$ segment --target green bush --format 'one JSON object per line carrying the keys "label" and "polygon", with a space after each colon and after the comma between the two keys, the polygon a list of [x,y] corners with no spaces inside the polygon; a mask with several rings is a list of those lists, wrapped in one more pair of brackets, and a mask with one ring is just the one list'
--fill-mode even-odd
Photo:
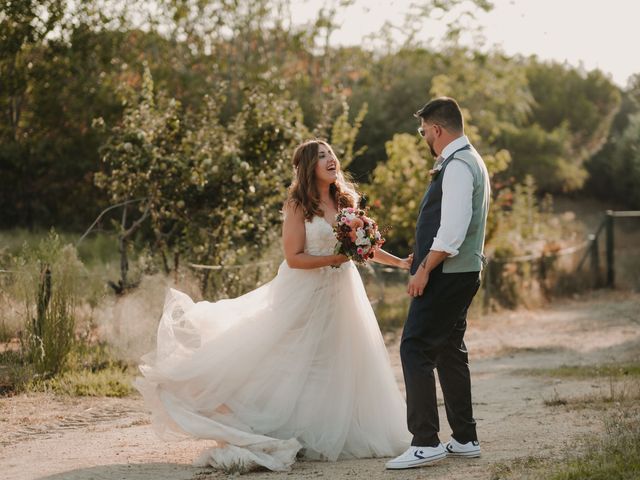
{"label": "green bush", "polygon": [[76,314],[83,277],[86,273],[83,265],[78,258],[76,250],[72,245],[64,245],[56,233],[52,230],[48,237],[41,240],[38,245],[32,248],[25,246],[21,256],[15,260],[15,268],[21,272],[17,277],[17,290],[25,307],[24,332],[21,339],[23,352],[27,361],[32,364],[37,374],[43,377],[51,377],[62,371],[66,364],[68,355],[74,344],[76,320]]}
{"label": "green bush", "polygon": [[396,134],[386,145],[388,160],[384,163],[379,163],[373,173],[372,183],[363,187],[368,197],[372,215],[381,227],[392,227],[385,235],[387,242],[387,248],[399,255],[406,253],[413,247],[416,217],[420,201],[430,180],[428,172],[433,164],[433,160],[424,141],[416,136],[407,134]]}
{"label": "green bush", "polygon": [[[214,96],[204,98],[199,111],[186,111],[178,101],[156,91],[148,68],[145,73],[139,102],[127,107],[122,123],[114,128],[110,137],[101,149],[104,171],[95,176],[97,185],[106,191],[113,205],[131,201],[117,226],[120,236],[122,261],[121,288],[127,289],[127,247],[137,236],[137,242],[156,258],[161,260],[166,274],[177,270],[185,258],[190,262],[225,266],[238,264],[257,255],[273,241],[274,233],[280,221],[280,210],[291,173],[290,156],[293,149],[308,133],[303,124],[300,110],[295,103],[259,90],[246,92],[244,102],[238,114],[228,122],[223,121],[221,110],[225,103],[225,86],[222,82]],[[203,290],[207,287],[209,275],[205,272],[203,276]]]}
{"label": "green bush", "polygon": [[486,305],[491,304],[511,308],[523,304],[531,306],[541,303],[553,293],[567,293],[576,282],[568,282],[566,273],[576,266],[578,258],[585,251],[580,251],[569,257],[559,257],[555,254],[566,247],[572,247],[582,239],[578,237],[579,231],[570,213],[562,217],[553,214],[552,198],[548,195],[540,199],[537,193],[537,186],[532,176],[527,176],[523,183],[502,189],[493,202],[488,223],[486,254],[491,260],[484,275],[485,289],[488,296]]}

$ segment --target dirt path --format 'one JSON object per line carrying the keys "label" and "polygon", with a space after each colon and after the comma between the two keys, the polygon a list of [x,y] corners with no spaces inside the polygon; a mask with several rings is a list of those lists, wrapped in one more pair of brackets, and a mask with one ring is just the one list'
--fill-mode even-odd
{"label": "dirt path", "polygon": [[[386,472],[383,459],[343,461],[335,463],[298,462],[289,473],[258,472],[247,475],[249,479],[301,478],[356,479],[490,479],[493,464],[531,456],[552,457],[563,451],[566,444],[587,434],[599,434],[603,429],[602,412],[546,407],[543,402],[557,395],[568,396],[593,393],[608,386],[595,381],[557,380],[524,374],[523,369],[639,360],[640,350],[640,294],[604,292],[556,303],[544,310],[508,312],[472,320],[467,337],[471,355],[475,410],[483,452],[480,460],[447,459],[432,467],[409,471]],[[4,479],[139,480],[196,480],[228,478],[225,474],[190,466],[191,462],[205,445],[201,442],[163,443],[153,434],[140,398],[119,399],[59,398],[43,395],[0,398],[0,477]],[[389,348],[400,384],[401,375],[397,339],[390,338]],[[442,408],[442,439],[447,440],[450,432]]]}

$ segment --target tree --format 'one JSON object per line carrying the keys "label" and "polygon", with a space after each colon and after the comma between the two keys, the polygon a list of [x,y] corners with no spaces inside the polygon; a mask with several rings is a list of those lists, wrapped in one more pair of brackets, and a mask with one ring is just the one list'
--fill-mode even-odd
{"label": "tree", "polygon": [[586,165],[590,175],[587,186],[587,191],[594,193],[604,200],[618,202],[631,208],[640,208],[637,193],[640,186],[640,180],[637,175],[638,145],[638,116],[640,112],[640,73],[632,76],[627,87],[622,93],[621,107],[614,120],[607,142],[598,153],[591,158]]}
{"label": "tree", "polygon": [[540,188],[547,192],[569,192],[581,189],[587,177],[586,163],[605,143],[615,116],[620,106],[620,94],[616,86],[601,72],[597,70],[588,72],[555,62],[540,62],[534,56],[525,61],[526,74],[534,101],[529,123],[522,132],[508,132],[503,141],[513,153],[514,159],[510,173],[521,179],[528,173],[533,173]]}
{"label": "tree", "polygon": [[640,209],[640,111],[628,116],[626,127],[621,133],[611,138],[606,147],[589,165],[592,174],[591,187],[605,200],[619,202],[633,209]]}
{"label": "tree", "polygon": [[[183,257],[192,262],[226,266],[241,263],[248,258],[259,257],[262,249],[272,240],[279,221],[286,183],[290,177],[289,154],[305,135],[301,114],[296,105],[259,91],[248,92],[242,109],[230,124],[221,123],[224,84],[216,96],[206,97],[201,112],[186,112],[177,100],[155,93],[151,74],[147,68],[139,101],[127,109],[122,123],[114,128],[111,136],[101,150],[105,171],[96,176],[97,185],[108,192],[112,204],[123,204],[136,200],[135,208],[125,205],[120,226],[121,254],[126,257],[128,243],[137,232],[141,243],[162,258],[165,272],[177,270]],[[120,288],[127,288],[126,261],[124,257]],[[203,277],[203,289],[207,288],[208,276],[206,272]],[[138,218],[130,218],[136,211]]]}
{"label": "tree", "polygon": [[39,48],[51,32],[60,25],[64,10],[64,2],[60,0],[27,0],[19,2],[3,0],[0,4],[0,101],[1,108],[0,125],[0,140],[3,152],[0,156],[0,170],[4,181],[15,187],[6,191],[0,198],[0,207],[8,218],[4,222],[14,222],[18,219],[11,213],[15,211],[15,204],[26,217],[26,223],[31,224],[33,220],[33,194],[25,180],[32,176],[34,168],[29,138],[28,119],[24,117],[29,105],[28,89],[33,68],[38,62]]}
{"label": "tree", "polygon": [[428,172],[433,164],[425,142],[415,136],[407,134],[396,134],[392,139],[386,143],[388,161],[379,163],[373,172],[371,184],[365,187],[372,213],[379,225],[383,228],[391,228],[385,236],[388,247],[395,251],[411,249],[414,240],[415,224],[418,206],[429,180]]}

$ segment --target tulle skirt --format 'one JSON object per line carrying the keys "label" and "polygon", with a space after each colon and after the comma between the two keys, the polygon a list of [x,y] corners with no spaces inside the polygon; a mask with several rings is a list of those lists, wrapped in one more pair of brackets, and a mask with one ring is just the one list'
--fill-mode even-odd
{"label": "tulle skirt", "polygon": [[386,457],[399,454],[409,445],[410,437],[406,429],[406,405],[395,381],[383,339],[357,269],[350,261],[338,268],[290,269],[284,261],[272,281],[245,295],[212,303],[205,301],[195,303],[185,294],[172,288],[168,291],[157,337],[157,350],[143,357],[142,375],[134,381],[152,412],[152,424],[164,439],[195,438],[215,440],[218,446],[204,451],[195,464],[240,470],[261,466],[277,471],[289,469],[299,451],[307,458],[333,460],[340,458]]}

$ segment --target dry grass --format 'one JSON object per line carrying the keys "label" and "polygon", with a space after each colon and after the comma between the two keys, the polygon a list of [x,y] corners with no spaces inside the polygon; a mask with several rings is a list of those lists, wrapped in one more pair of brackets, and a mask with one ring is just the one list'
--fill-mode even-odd
{"label": "dry grass", "polygon": [[541,369],[527,369],[519,370],[515,373],[557,378],[573,378],[577,379],[608,378],[612,377],[617,379],[635,377],[640,377],[640,363],[610,363],[612,364],[590,365],[564,365],[555,368]]}
{"label": "dry grass", "polygon": [[69,396],[91,396],[124,397],[134,393],[132,382],[135,371],[134,366],[128,363],[116,360],[110,348],[104,345],[95,345],[89,346],[77,343],[71,353],[67,369],[49,379],[38,374],[32,365],[28,363],[19,351],[9,350],[0,353],[0,395],[11,395],[27,392],[46,392]]}
{"label": "dry grass", "polygon": [[604,420],[606,433],[602,437],[585,439],[581,442],[565,445],[558,459],[544,459],[536,457],[529,457],[506,463],[497,463],[492,466],[491,480],[635,480],[640,478],[640,410],[635,404],[619,409]]}
{"label": "dry grass", "polygon": [[518,370],[517,373],[560,379],[591,380],[600,387],[597,392],[586,395],[567,396],[563,397],[554,390],[554,395],[550,398],[544,400],[544,404],[551,407],[564,406],[574,409],[585,408],[606,409],[613,405],[628,405],[640,400],[640,363],[626,363],[622,364],[610,363],[612,364],[571,366],[565,365],[559,367],[546,369],[528,369]]}

